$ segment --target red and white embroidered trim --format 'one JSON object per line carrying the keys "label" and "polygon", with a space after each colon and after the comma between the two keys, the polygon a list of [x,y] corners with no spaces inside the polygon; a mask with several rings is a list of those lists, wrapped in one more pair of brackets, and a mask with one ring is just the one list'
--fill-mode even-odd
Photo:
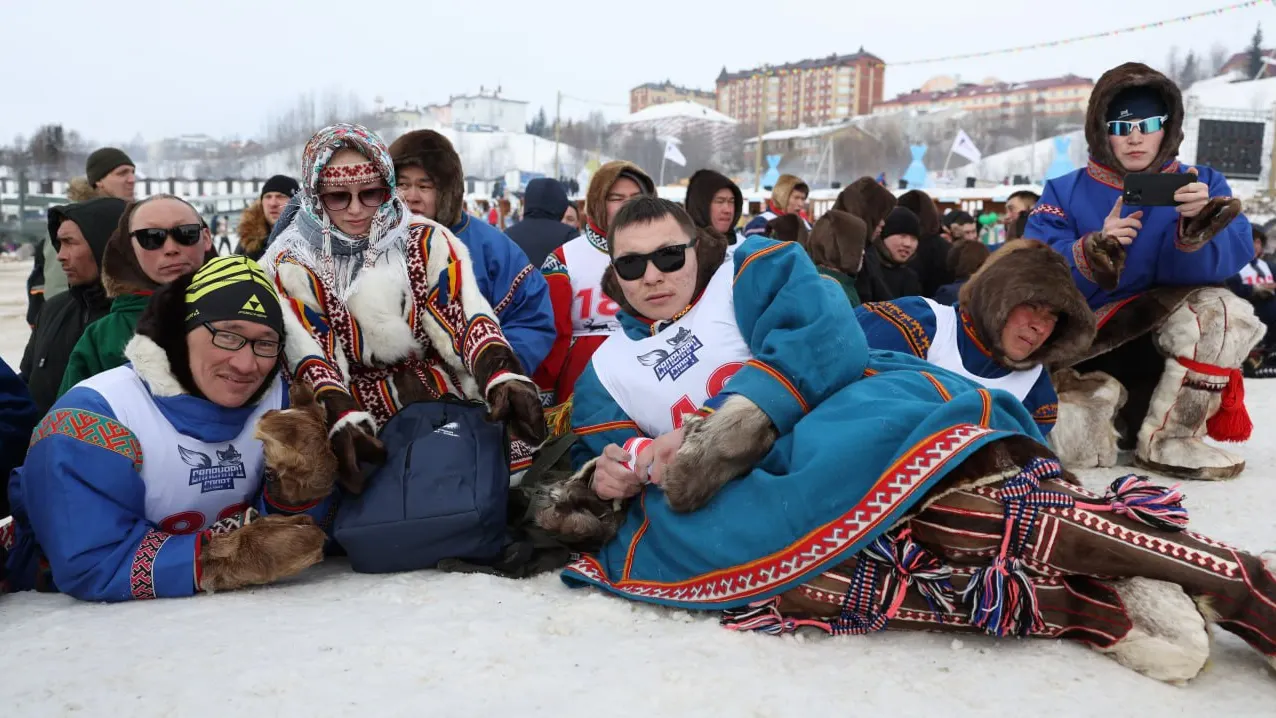
{"label": "red and white embroidered trim", "polygon": [[1084,246],[1089,235],[1084,235],[1073,243],[1072,252],[1075,267],[1082,276],[1089,281],[1094,282],[1093,271],[1085,252]]}
{"label": "red and white embroidered trim", "polygon": [[130,587],[132,597],[139,600],[152,599],[156,597],[154,581],[154,566],[159,553],[165,543],[171,538],[171,534],[150,530],[144,536],[134,556],[131,568]]}
{"label": "red and white embroidered trim", "polygon": [[327,165],[320,171],[319,184],[357,184],[375,181],[382,179],[375,164],[371,162],[342,165]]}

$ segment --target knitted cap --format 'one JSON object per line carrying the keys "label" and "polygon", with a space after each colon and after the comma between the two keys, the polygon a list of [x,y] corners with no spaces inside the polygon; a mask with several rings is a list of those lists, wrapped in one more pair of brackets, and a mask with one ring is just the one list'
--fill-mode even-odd
{"label": "knitted cap", "polygon": [[275,175],[268,179],[264,184],[259,197],[259,199],[272,192],[277,192],[291,198],[300,188],[298,181],[285,175]]}
{"label": "knitted cap", "polygon": [[135,163],[121,150],[111,147],[103,147],[93,152],[88,158],[86,164],[87,179],[90,186],[95,185],[118,167],[127,165],[135,168]]}
{"label": "knitted cap", "polygon": [[893,235],[908,235],[916,238],[920,237],[920,222],[917,216],[909,209],[902,207],[895,207],[887,217],[880,236],[884,239]]}
{"label": "knitted cap", "polygon": [[234,255],[212,259],[204,264],[194,275],[185,293],[185,327],[188,332],[205,323],[230,320],[258,323],[273,329],[282,337],[284,332],[282,309],[275,290],[258,264],[250,258]]}

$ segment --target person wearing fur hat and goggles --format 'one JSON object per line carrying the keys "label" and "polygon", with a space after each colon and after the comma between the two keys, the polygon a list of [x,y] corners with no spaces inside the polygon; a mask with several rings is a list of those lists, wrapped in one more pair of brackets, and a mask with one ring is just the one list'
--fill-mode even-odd
{"label": "person wearing fur hat and goggles", "polygon": [[297,381],[309,383],[325,411],[343,489],[361,494],[366,479],[359,463],[377,464],[384,460],[384,448],[376,438],[378,429],[408,403],[451,396],[488,403],[493,421],[509,421],[512,435],[535,447],[545,439],[546,428],[536,385],[526,376],[491,307],[480,293],[468,249],[444,225],[411,213],[395,191],[395,168],[385,144],[374,132],[355,124],[336,124],[320,130],[304,148],[298,211],[279,220],[288,224],[268,246],[262,265],[283,297],[288,338],[284,353],[288,373]]}
{"label": "person wearing fur hat and goggles", "polygon": [[[1244,441],[1253,427],[1245,410],[1241,365],[1264,332],[1250,305],[1220,285],[1249,262],[1252,252],[1250,225],[1222,174],[1205,166],[1185,167],[1176,159],[1183,136],[1184,110],[1180,89],[1161,73],[1139,63],[1127,63],[1106,72],[1094,87],[1087,112],[1086,137],[1090,155],[1088,166],[1048,182],[1028,221],[1024,236],[1045,240],[1068,261],[1074,281],[1098,317],[1098,331],[1090,349],[1074,359],[1074,368],[1081,373],[1103,372],[1116,378],[1128,391],[1128,401],[1119,410],[1115,427],[1127,448],[1134,448],[1135,464],[1165,475],[1194,479],[1226,479],[1241,474],[1245,461],[1227,450],[1204,441],[1206,434],[1219,441]],[[1189,173],[1191,181],[1173,194],[1177,206],[1127,207],[1122,203],[1125,178],[1135,173]],[[1085,454],[1085,446],[1066,453]]]}
{"label": "person wearing fur hat and goggles", "polygon": [[842,290],[824,280],[799,245],[753,236],[731,251],[719,236],[695,228],[683,209],[664,199],[641,197],[626,204],[614,219],[605,289],[620,306],[623,329],[599,346],[576,386],[573,415],[575,475],[544,487],[535,515],[540,527],[585,551],[562,575],[571,586],[592,586],[634,600],[718,613],[725,627],[781,634],[807,627],[841,636],[894,628],[1079,639],[1154,678],[1177,682],[1195,676],[1209,655],[1206,622],[1191,596],[1223,596],[1224,615],[1212,615],[1271,660],[1276,649],[1276,579],[1262,559],[1185,532],[1181,495],[1133,476],[1121,477],[1104,498],[1080,491],[1061,470],[1027,411],[1016,398],[905,354],[870,350]]}
{"label": "person wearing fur hat and goggles", "polygon": [[114,601],[182,596],[274,582],[321,561],[326,532],[316,523],[329,514],[337,461],[328,448],[323,413],[303,386],[287,391],[279,367],[285,340],[284,313],[272,285],[254,261],[241,257],[219,258],[157,290],[139,321],[136,334],[125,350],[130,363],[83,381],[60,399],[35,429],[25,465],[15,472],[10,483],[15,527],[7,558],[8,580],[14,590],[59,591],[83,600]]}
{"label": "person wearing fur hat and goggles", "polygon": [[865,304],[855,312],[872,349],[906,352],[987,387],[1008,391],[1022,402],[1043,435],[1049,435],[1057,420],[1057,397],[1051,382],[1049,366],[1070,360],[1087,349],[1094,336],[1094,315],[1070,279],[1069,268],[1060,256],[1043,243],[1030,240],[1014,240],[998,251],[961,287],[958,305],[950,307],[920,296]]}

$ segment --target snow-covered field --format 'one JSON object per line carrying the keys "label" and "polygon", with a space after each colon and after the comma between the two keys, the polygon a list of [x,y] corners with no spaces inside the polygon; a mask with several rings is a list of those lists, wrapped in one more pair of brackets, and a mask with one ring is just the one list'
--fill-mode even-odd
{"label": "snow-covered field", "polygon": [[[588,590],[568,590],[555,575],[524,581],[425,572],[388,576],[355,575],[345,563],[331,561],[283,585],[255,590],[117,605],[84,604],[62,596],[27,593],[0,597],[0,716],[179,716],[573,716],[1039,716],[1276,716],[1276,676],[1242,641],[1218,632],[1210,665],[1196,681],[1181,689],[1146,679],[1077,644],[889,632],[857,638],[743,636],[720,629],[712,617],[633,604]],[[1193,483],[1186,487],[1195,528],[1253,551],[1276,547],[1276,453],[1269,428],[1276,424],[1276,381],[1250,382],[1246,392],[1259,434],[1243,451],[1252,468],[1238,480],[1218,484]],[[25,342],[23,283],[29,265],[0,263],[0,355],[16,366]],[[1086,479],[1099,490],[1114,473],[1093,471]]]}

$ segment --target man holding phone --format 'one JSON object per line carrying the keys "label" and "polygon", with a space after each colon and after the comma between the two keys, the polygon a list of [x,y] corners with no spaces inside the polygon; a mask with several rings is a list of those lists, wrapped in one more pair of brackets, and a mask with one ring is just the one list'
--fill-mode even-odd
{"label": "man holding phone", "polygon": [[1073,279],[1098,317],[1099,330],[1089,353],[1073,367],[1082,372],[1103,371],[1120,380],[1130,395],[1116,422],[1124,448],[1135,448],[1134,464],[1165,475],[1196,479],[1223,479],[1238,476],[1244,468],[1243,459],[1202,439],[1207,435],[1221,441],[1244,441],[1252,428],[1244,407],[1241,365],[1263,332],[1251,306],[1220,286],[1249,261],[1252,250],[1250,225],[1222,175],[1209,167],[1184,167],[1177,159],[1185,113],[1179,88],[1164,75],[1140,63],[1126,63],[1103,74],[1091,94],[1085,130],[1090,159],[1087,167],[1050,181],[1029,220],[1024,236],[1047,242],[1070,262]]}

